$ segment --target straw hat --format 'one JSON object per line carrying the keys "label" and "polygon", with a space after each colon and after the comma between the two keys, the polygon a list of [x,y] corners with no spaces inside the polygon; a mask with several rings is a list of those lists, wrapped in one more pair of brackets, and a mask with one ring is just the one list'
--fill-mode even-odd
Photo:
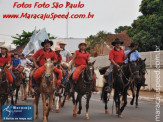
{"label": "straw hat", "polygon": [[67,45],[64,41],[60,41],[59,44],[62,45]]}
{"label": "straw hat", "polygon": [[1,46],[0,47],[1,48],[8,50],[7,51],[8,53],[9,49],[7,45],[3,45]]}
{"label": "straw hat", "polygon": [[78,46],[78,49],[83,43],[86,47],[88,45],[84,42],[80,42]]}
{"label": "straw hat", "polygon": [[61,51],[63,50],[59,47],[55,47],[55,51]]}

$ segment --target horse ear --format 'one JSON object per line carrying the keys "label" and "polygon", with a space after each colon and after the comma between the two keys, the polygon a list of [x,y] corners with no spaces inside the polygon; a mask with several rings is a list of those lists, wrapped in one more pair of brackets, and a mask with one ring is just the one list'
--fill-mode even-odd
{"label": "horse ear", "polygon": [[92,62],[92,65],[95,65],[93,64],[97,61],[96,60]]}
{"label": "horse ear", "polygon": [[146,61],[146,58],[143,60]]}

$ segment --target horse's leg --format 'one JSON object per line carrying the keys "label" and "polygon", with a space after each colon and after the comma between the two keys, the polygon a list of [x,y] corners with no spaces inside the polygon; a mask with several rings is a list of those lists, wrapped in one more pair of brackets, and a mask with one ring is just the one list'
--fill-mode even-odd
{"label": "horse's leg", "polygon": [[46,108],[46,96],[43,92],[42,94],[42,98],[43,104],[43,122],[47,122],[46,113],[47,113]]}
{"label": "horse's leg", "polygon": [[62,102],[61,107],[63,107],[65,103],[67,95],[64,93],[64,98]]}
{"label": "horse's leg", "polygon": [[130,86],[132,94],[132,99],[130,103],[132,105],[133,105],[135,97],[134,85],[132,83]]}
{"label": "horse's leg", "polygon": [[11,95],[11,105],[14,105],[14,102],[13,97],[15,96]]}
{"label": "horse's leg", "polygon": [[79,110],[77,114],[81,114],[82,106],[82,95],[79,95]]}
{"label": "horse's leg", "polygon": [[71,93],[73,105],[73,117],[75,113],[75,108],[76,110],[75,106],[76,102],[75,99],[75,95],[74,94],[76,93],[72,92]]}
{"label": "horse's leg", "polygon": [[16,89],[16,95],[15,104],[17,104],[18,94],[20,87],[19,85]]}
{"label": "horse's leg", "polygon": [[59,96],[55,96],[56,102],[56,113],[59,113],[59,98],[60,100]]}
{"label": "horse's leg", "polygon": [[20,86],[21,96],[21,100],[24,101],[24,88],[22,83]]}
{"label": "horse's leg", "polygon": [[77,105],[79,101],[79,92],[75,101],[73,112],[73,116],[76,117],[77,115]]}
{"label": "horse's leg", "polygon": [[138,108],[138,101],[139,93],[141,86],[138,85],[137,87],[136,100],[136,108]]}
{"label": "horse's leg", "polygon": [[48,121],[49,112],[51,111],[53,103],[53,95],[54,94],[50,95],[49,100],[49,104],[46,116]]}
{"label": "horse's leg", "polygon": [[125,90],[123,94],[123,96],[124,104],[122,106],[120,110],[120,114],[119,117],[122,117],[122,115],[121,115],[123,111],[127,104],[127,90]]}
{"label": "horse's leg", "polygon": [[114,94],[114,98],[116,109],[116,114],[118,114],[118,103],[117,96],[117,92],[115,90]]}
{"label": "horse's leg", "polygon": [[37,95],[35,96],[36,108],[36,118],[38,121],[39,117],[38,109],[39,99],[39,95]]}
{"label": "horse's leg", "polygon": [[89,107],[89,103],[91,96],[91,94],[89,94],[87,95],[86,106],[86,112],[85,116],[86,120],[89,120],[89,116],[88,111]]}
{"label": "horse's leg", "polygon": [[117,96],[117,100],[118,110],[118,117],[121,117],[120,106],[120,96],[118,92]]}

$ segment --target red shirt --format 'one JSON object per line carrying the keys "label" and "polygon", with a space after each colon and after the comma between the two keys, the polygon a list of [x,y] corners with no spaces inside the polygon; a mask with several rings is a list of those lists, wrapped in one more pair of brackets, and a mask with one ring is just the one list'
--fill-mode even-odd
{"label": "red shirt", "polygon": [[109,58],[110,61],[112,58],[115,62],[116,63],[123,63],[123,62],[125,58],[125,54],[123,49],[120,49],[119,51],[114,48],[110,51]]}
{"label": "red shirt", "polygon": [[74,61],[74,63],[76,66],[85,65],[86,65],[86,60],[88,60],[90,56],[91,55],[87,52],[83,53],[78,50],[76,52],[76,57]]}
{"label": "red shirt", "polygon": [[11,63],[11,58],[9,54],[8,54],[4,57],[2,57],[1,53],[0,56],[0,65],[4,65],[10,63]]}
{"label": "red shirt", "polygon": [[[39,66],[43,66],[45,64],[45,58],[49,59],[49,58],[52,58],[53,56],[54,60],[57,60],[57,57],[55,52],[53,50],[50,50],[50,51],[45,51],[44,49],[40,49],[33,56],[34,59],[37,60],[38,57],[41,55],[42,55],[40,58],[40,60],[39,60]],[[42,54],[43,54],[43,55]]]}

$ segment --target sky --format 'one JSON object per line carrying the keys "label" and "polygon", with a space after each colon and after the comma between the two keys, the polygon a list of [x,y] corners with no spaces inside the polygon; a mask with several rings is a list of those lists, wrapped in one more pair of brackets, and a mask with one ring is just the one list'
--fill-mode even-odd
{"label": "sky", "polygon": [[[59,14],[63,14],[69,11],[71,15],[72,14],[86,14],[90,12],[95,15],[93,19],[69,19],[68,22],[68,37],[79,38],[85,38],[89,36],[90,35],[94,35],[98,32],[102,30],[108,32],[114,33],[115,28],[122,26],[128,25],[130,26],[134,19],[135,20],[141,14],[139,11],[139,5],[141,4],[141,0],[80,0],[84,5],[84,7],[82,8],[72,8],[74,9],[68,8],[70,9],[64,8],[66,7],[56,9],[54,8],[13,8],[13,6],[14,2],[18,2],[20,4],[24,2],[27,4],[32,4],[33,6],[35,2],[43,3],[44,2],[49,3],[51,6],[53,2],[57,2],[62,3],[66,6],[66,1],[68,1],[75,4],[78,4],[79,0],[4,0],[0,0],[0,42],[6,41],[6,44],[11,44],[12,40],[11,35],[21,34],[23,30],[28,31],[32,31],[36,28],[37,29],[41,29],[45,27],[48,33],[51,33],[53,36],[62,38],[66,38],[67,36],[67,28],[66,30],[67,20],[65,19],[57,19],[53,20],[49,19],[44,20],[38,19],[3,19],[3,14],[20,14],[23,12],[34,13],[34,14],[38,13],[42,14],[43,13],[51,13],[53,12]],[[12,47],[14,47],[13,44]]]}

